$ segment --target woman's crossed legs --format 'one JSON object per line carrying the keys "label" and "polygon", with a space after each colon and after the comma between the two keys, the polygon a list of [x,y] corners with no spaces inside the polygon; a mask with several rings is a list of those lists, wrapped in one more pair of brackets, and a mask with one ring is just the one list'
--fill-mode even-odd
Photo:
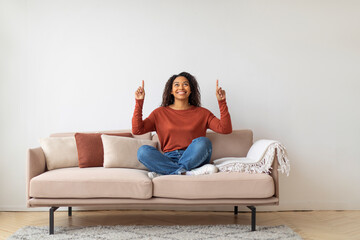
{"label": "woman's crossed legs", "polygon": [[185,174],[191,175],[195,175],[190,172],[192,169],[201,167],[201,166],[210,162],[212,151],[212,146],[211,142],[208,138],[204,137],[200,137],[193,140],[186,150],[178,150],[167,152],[163,154],[158,150],[152,146],[144,145],[140,147],[137,153],[138,160],[149,169],[149,171],[164,175]]}

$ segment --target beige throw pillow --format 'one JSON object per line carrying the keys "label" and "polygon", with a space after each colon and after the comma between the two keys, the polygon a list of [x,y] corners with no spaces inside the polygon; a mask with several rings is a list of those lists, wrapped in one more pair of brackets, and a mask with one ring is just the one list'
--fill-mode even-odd
{"label": "beige throw pillow", "polygon": [[157,143],[153,141],[149,140],[132,138],[115,136],[102,135],[101,138],[102,138],[104,153],[104,167],[109,168],[114,168],[118,167],[127,168],[131,168],[147,170],[147,169],[143,164],[138,161],[137,156],[137,152],[139,148],[143,145],[148,145],[152,146],[156,148],[157,147]]}
{"label": "beige throw pillow", "polygon": [[78,166],[78,156],[76,144],[75,137],[49,137],[40,139],[40,144],[45,155],[47,168],[49,170],[57,169],[59,168],[74,167]]}

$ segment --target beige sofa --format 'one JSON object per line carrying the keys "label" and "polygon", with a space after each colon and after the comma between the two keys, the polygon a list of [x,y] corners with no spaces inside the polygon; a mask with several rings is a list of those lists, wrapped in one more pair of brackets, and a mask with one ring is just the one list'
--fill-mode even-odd
{"label": "beige sofa", "polygon": [[[102,207],[107,206],[124,208],[129,207],[150,208],[155,205],[157,209],[162,206],[170,207],[189,206],[234,206],[234,214],[237,214],[238,205],[248,206],[251,210],[252,214],[252,230],[255,230],[256,206],[265,205],[279,205],[278,161],[273,161],[272,171],[270,175],[266,174],[228,173],[221,172],[211,175],[191,176],[168,175],[150,179],[147,175],[147,171],[138,169],[94,167],[90,168],[82,168],[76,167],[57,169],[48,172],[44,153],[41,147],[28,149],[27,162],[27,207],[50,207],[49,228],[50,234],[54,234],[54,212],[59,207],[69,207],[69,217],[72,213],[72,206],[83,206]],[[208,131],[207,136],[212,142],[213,146],[212,160],[223,157],[245,157],[253,142],[253,134],[251,130],[234,130],[232,134],[224,135]],[[157,135],[145,134],[134,138],[151,139],[157,142]],[[75,133],[62,133],[50,135],[54,137],[71,136]],[[108,131],[103,133],[127,132],[123,131]]]}

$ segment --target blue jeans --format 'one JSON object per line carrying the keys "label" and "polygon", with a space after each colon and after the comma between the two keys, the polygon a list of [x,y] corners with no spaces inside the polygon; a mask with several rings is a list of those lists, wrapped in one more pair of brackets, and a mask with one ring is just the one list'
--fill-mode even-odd
{"label": "blue jeans", "polygon": [[212,146],[211,142],[208,138],[204,137],[200,137],[193,140],[186,150],[178,150],[167,152],[163,154],[158,150],[154,147],[148,145],[144,145],[139,148],[137,154],[138,160],[152,172],[166,175],[181,174],[192,169],[199,167],[210,162],[212,151]]}

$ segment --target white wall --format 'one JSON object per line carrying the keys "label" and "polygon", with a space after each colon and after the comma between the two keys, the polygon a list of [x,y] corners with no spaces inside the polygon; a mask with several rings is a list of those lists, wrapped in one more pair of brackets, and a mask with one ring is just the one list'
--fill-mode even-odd
{"label": "white wall", "polygon": [[274,210],[303,209],[360,209],[360,191],[357,185],[360,181],[360,147],[360,112],[358,104],[360,100],[360,26],[360,1],[204,1],[162,0],[94,1],[77,0],[73,1],[49,0],[9,1],[0,1],[0,88],[1,123],[0,146],[0,210],[25,210],[25,153],[27,148],[39,146],[38,139],[54,132],[130,129],[134,103],[134,92],[141,80],[145,80],[146,95],[144,115],[148,114],[161,103],[161,95],[165,82],[172,74],[187,71],[195,75],[200,83],[203,105],[218,115],[218,108],[214,91],[216,78],[227,92],[228,103],[234,129],[251,128],[254,132],[255,140],[262,138],[277,139],[287,147],[292,167],[290,177],[280,176],[281,205]]}

